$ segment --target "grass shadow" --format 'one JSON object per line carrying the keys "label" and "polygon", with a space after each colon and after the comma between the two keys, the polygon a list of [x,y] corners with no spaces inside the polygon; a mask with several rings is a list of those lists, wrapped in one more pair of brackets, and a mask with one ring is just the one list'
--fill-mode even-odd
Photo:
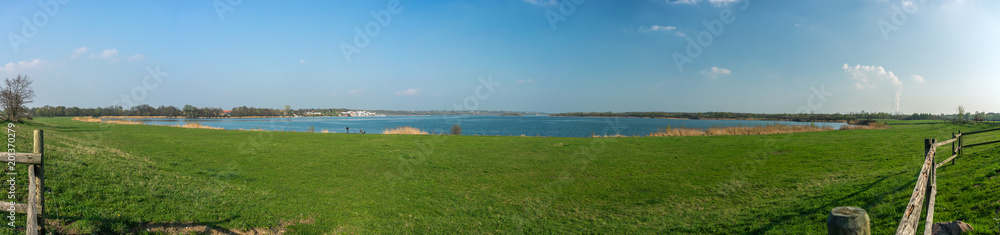
{"label": "grass shadow", "polygon": [[[237,235],[246,233],[221,227],[220,225],[238,219],[238,216],[231,217],[223,220],[207,222],[171,223],[151,223],[128,219],[108,217],[90,216],[85,216],[81,217],[77,216],[61,216],[57,218],[49,216],[46,220],[46,225],[47,233],[56,234],[230,234]],[[20,232],[25,228],[18,228]]]}
{"label": "grass shadow", "polygon": [[[803,215],[826,213],[835,206],[841,206],[843,201],[847,201],[858,196],[859,195],[872,189],[876,186],[888,179],[905,173],[905,170],[897,173],[885,176],[873,182],[868,184],[861,189],[825,204],[811,208],[805,208],[793,209],[789,211],[796,211],[800,212],[796,215],[787,214],[770,220],[767,224],[762,226],[759,228],[749,231],[743,234],[763,234],[773,229],[778,225],[783,223],[791,219],[800,217]],[[865,208],[872,208],[882,202],[885,197],[892,194],[897,193],[902,190],[906,190],[909,186],[915,183],[917,179],[915,177],[910,181],[902,184],[894,189],[887,192],[883,193],[876,197],[868,200],[868,204],[865,205]]]}

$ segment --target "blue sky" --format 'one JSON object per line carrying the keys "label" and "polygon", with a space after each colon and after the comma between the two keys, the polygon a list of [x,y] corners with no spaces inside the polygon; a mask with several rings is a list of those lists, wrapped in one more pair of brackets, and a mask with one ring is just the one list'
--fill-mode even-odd
{"label": "blue sky", "polygon": [[[429,1],[98,1],[26,1],[0,0],[0,30],[6,42],[0,45],[0,76],[9,77],[24,74],[32,76],[37,96],[31,106],[54,105],[92,107],[131,103],[228,108],[236,106],[314,108],[338,107],[359,109],[442,110],[466,104],[479,109],[554,112],[585,111],[719,111],[773,113],[817,112],[824,113],[861,111],[953,113],[956,106],[965,105],[967,110],[1000,112],[1000,19],[1000,2],[980,0],[865,0],[739,1],[735,0],[625,1],[585,0]],[[357,29],[370,40],[364,45],[355,43]],[[483,90],[481,78],[498,84]],[[345,57],[345,45],[359,49]],[[687,53],[696,44],[701,53]]]}

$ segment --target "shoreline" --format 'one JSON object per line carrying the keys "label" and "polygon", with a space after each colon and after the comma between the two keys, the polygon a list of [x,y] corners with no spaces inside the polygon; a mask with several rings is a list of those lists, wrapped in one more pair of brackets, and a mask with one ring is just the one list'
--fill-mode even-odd
{"label": "shoreline", "polygon": [[[238,119],[261,118],[297,118],[320,117],[345,117],[343,116],[251,116],[229,117],[196,117],[192,118],[180,116],[101,116],[96,118],[122,119],[185,119]],[[360,117],[377,117],[375,116],[357,116]]]}
{"label": "shoreline", "polygon": [[[797,121],[785,119],[748,118],[685,118],[663,117],[639,117],[617,116],[553,116],[549,115],[545,117],[567,117],[574,118],[578,117],[595,118],[627,118],[650,119],[690,120],[720,120],[743,121],[768,121],[791,122],[808,123],[812,122],[833,123],[841,123],[850,124],[849,120],[828,120],[806,121]],[[174,116],[102,116],[96,118],[123,119],[151,119],[155,118],[162,119],[238,119],[261,118],[305,118],[328,117],[379,117],[377,116],[252,116],[230,117],[197,117],[193,118]],[[385,115],[384,117],[424,116],[505,116],[503,115]],[[512,117],[522,117],[520,116],[509,116]]]}
{"label": "shoreline", "polygon": [[806,123],[813,122],[836,123],[843,123],[850,124],[849,120],[828,120],[806,121],[798,121],[783,119],[776,119],[754,118],[693,118],[686,118],[664,117],[640,117],[618,116],[550,116],[553,117],[579,117],[602,118],[628,118],[651,119],[660,119],[683,120],[722,120],[745,121],[771,121],[794,122]]}
{"label": "shoreline", "polygon": [[237,119],[260,118],[305,118],[328,117],[394,117],[417,116],[503,116],[501,115],[386,115],[382,116],[251,116],[229,117],[196,117],[192,118],[180,116],[101,116],[95,118],[123,119],[193,119]]}
{"label": "shoreline", "polygon": [[[640,135],[628,136],[619,134],[609,135],[592,135],[588,138],[613,137],[653,137],[676,136],[700,136],[723,135],[760,135],[792,133],[839,130],[866,129],[872,128],[865,126],[857,126],[848,124],[849,128],[818,127],[814,125],[805,126],[775,123],[773,124],[750,126],[736,126],[701,128],[688,128],[682,127],[661,129],[645,135]],[[199,129],[245,131],[285,132],[320,133],[339,133],[325,130],[321,131],[298,131],[267,130],[260,128],[254,128],[246,129],[242,128],[232,129],[202,125],[198,122],[173,125],[148,124],[143,122],[115,119],[120,117],[113,116],[108,118],[113,120],[104,120],[103,118],[83,117],[73,117],[71,120],[85,122],[115,124],[160,126]],[[397,133],[372,133],[375,134],[402,134],[435,135],[415,128],[411,128],[416,131]],[[708,120],[745,120],[743,119],[705,119]],[[142,118],[161,118],[154,116],[146,116]],[[661,118],[664,119],[684,119],[682,118]],[[521,135],[520,137],[531,137],[529,136]],[[252,118],[250,117],[237,117],[240,118]],[[765,121],[763,120],[753,120],[756,121]]]}

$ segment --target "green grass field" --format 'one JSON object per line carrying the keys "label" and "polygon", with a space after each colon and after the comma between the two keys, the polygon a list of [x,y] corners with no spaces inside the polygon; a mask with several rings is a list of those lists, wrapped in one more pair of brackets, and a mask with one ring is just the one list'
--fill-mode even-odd
{"label": "green grass field", "polygon": [[[85,123],[63,118],[40,118],[18,125],[18,151],[31,151],[31,129],[45,129],[46,150],[47,220],[59,225],[60,231],[78,233],[144,233],[140,225],[190,222],[229,229],[284,229],[291,234],[358,233],[571,233],[826,234],[825,219],[832,207],[857,206],[868,210],[874,234],[892,233],[896,229],[920,168],[924,138],[949,139],[952,132],[992,128],[984,125],[923,124],[895,126],[891,129],[816,132],[778,135],[598,138],[370,135],[206,130],[170,127]],[[954,166],[940,167],[935,219],[940,222],[962,220],[972,224],[980,235],[1000,233],[1000,147],[994,145],[969,148]],[[983,139],[1000,139],[1000,133],[976,137]],[[6,226],[0,233],[15,233]]]}

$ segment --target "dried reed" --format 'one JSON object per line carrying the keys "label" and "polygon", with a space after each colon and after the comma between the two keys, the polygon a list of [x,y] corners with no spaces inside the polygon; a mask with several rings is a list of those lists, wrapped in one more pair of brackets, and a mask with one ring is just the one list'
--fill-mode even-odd
{"label": "dried reed", "polygon": [[383,130],[383,134],[402,134],[421,135],[428,135],[429,133],[425,131],[421,130],[417,128],[406,126],[402,126],[404,127],[398,127],[391,129],[385,129]]}

